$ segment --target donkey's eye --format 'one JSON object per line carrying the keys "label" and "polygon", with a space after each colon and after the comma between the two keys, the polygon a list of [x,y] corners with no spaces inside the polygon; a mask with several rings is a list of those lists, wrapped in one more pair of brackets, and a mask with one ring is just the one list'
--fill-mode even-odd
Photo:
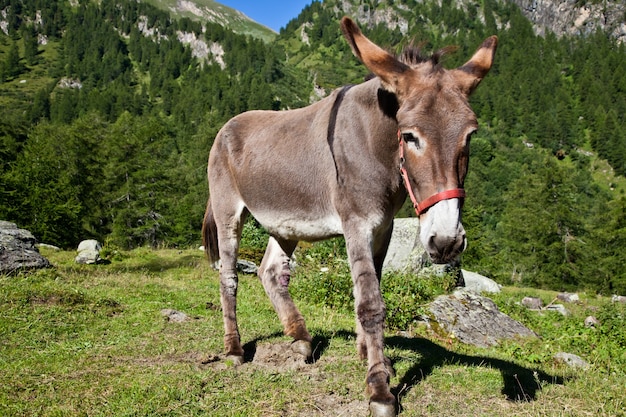
{"label": "donkey's eye", "polygon": [[408,145],[408,143],[412,143],[415,147],[419,149],[420,147],[420,143],[418,137],[416,136],[412,133],[411,132],[407,132],[402,134],[403,139]]}

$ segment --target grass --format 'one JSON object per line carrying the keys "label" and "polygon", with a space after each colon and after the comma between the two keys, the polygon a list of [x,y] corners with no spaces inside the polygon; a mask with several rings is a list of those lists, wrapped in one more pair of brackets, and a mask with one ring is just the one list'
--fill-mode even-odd
{"label": "grass", "polygon": [[[317,359],[313,364],[288,366],[271,360],[259,360],[264,348],[289,346],[257,277],[241,275],[238,313],[243,342],[256,359],[237,368],[222,360],[222,324],[217,273],[209,268],[200,250],[140,250],[111,254],[111,264],[94,266],[75,265],[72,252],[43,251],[56,268],[0,278],[0,415],[7,416],[310,416],[367,415],[367,401],[364,391],[365,365],[356,357],[353,314],[345,308],[332,308],[298,295],[298,302],[313,336]],[[385,352],[393,361],[397,374],[392,380],[393,393],[400,399],[401,416],[624,416],[626,379],[624,346],[613,343],[623,337],[623,330],[608,334],[575,325],[590,311],[604,314],[602,321],[616,323],[623,311],[606,300],[583,294],[581,304],[569,306],[573,314],[568,318],[530,315],[514,303],[524,295],[540,295],[546,303],[553,299],[554,293],[508,288],[494,299],[503,310],[528,324],[544,338],[534,342],[511,342],[489,349],[472,348],[416,325],[405,331],[388,331]],[[553,353],[564,348],[582,356],[593,365],[588,372],[573,372],[552,359]],[[160,312],[167,307],[184,312],[193,319],[182,323],[167,322]],[[318,274],[314,265],[304,263],[293,282]],[[594,344],[586,347],[578,338]]]}

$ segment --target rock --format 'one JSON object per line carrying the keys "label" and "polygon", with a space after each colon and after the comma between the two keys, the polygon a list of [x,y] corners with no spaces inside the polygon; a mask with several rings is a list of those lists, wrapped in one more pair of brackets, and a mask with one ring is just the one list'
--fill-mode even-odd
{"label": "rock", "polygon": [[558,299],[564,302],[571,303],[580,301],[579,297],[577,293],[559,293],[557,296]]}
{"label": "rock", "polygon": [[462,270],[462,273],[466,289],[478,293],[500,293],[500,285],[493,280],[477,273],[464,270]]}
{"label": "rock", "polygon": [[563,352],[559,352],[554,355],[554,359],[558,362],[566,364],[571,367],[586,370],[590,368],[589,363],[584,360],[580,357],[576,355],[568,353]]}
{"label": "rock", "polygon": [[420,227],[418,218],[396,218],[394,222],[391,240],[389,246],[386,257],[383,264],[383,271],[410,272],[416,273],[421,270],[424,264],[423,259],[425,251],[419,238]]}
{"label": "rock", "polygon": [[237,270],[242,273],[247,274],[257,274],[258,270],[258,268],[253,262],[244,260],[237,260]]}
{"label": "rock", "polygon": [[456,278],[457,286],[464,286],[463,275],[460,268],[460,263],[459,258],[448,264],[442,265],[430,265],[430,259],[421,243],[419,236],[420,230],[419,219],[415,218],[395,218],[394,224],[391,238],[386,257],[383,263],[383,273],[390,272],[410,273],[416,274],[422,271],[428,274],[453,274]]}
{"label": "rock", "polygon": [[531,337],[538,337],[535,333],[518,322],[501,312],[492,300],[464,289],[457,289],[453,294],[440,296],[433,301],[430,306],[431,319],[437,326],[462,342],[480,347],[487,347],[497,345],[500,340],[507,339]]}
{"label": "rock", "polygon": [[89,240],[84,240],[79,243],[77,250],[79,252],[86,250],[100,251],[102,248],[102,246],[97,240],[93,239],[87,239]]}
{"label": "rock", "polygon": [[521,302],[522,305],[530,309],[535,310],[540,310],[543,306],[543,302],[540,298],[534,297],[524,297]]}
{"label": "rock", "polygon": [[75,259],[75,262],[81,264],[96,264],[101,263],[102,259],[100,257],[100,250],[102,249],[102,245],[98,241],[93,239],[81,241],[77,249],[78,253],[79,252]]}
{"label": "rock", "polygon": [[612,302],[615,302],[626,303],[626,296],[614,295],[612,297]]}
{"label": "rock", "polygon": [[592,327],[597,327],[601,324],[600,323],[597,318],[596,318],[593,316],[589,316],[585,318],[584,323],[585,327],[591,328]]}
{"label": "rock", "polygon": [[182,312],[171,309],[162,309],[161,313],[168,321],[173,322],[180,323],[189,320],[189,316]]}
{"label": "rock", "polygon": [[558,36],[567,35],[590,34],[599,29],[616,39],[620,43],[626,41],[626,24],[623,17],[626,12],[626,4],[622,1],[610,1],[598,2],[566,0],[513,0],[520,8],[523,14],[532,22],[536,33],[542,36],[551,31]]}
{"label": "rock", "polygon": [[[236,265],[237,271],[244,274],[251,274],[253,275],[258,273],[258,267],[253,262],[245,260],[238,259]],[[211,268],[215,270],[219,270],[221,265],[221,259],[211,264]]]}
{"label": "rock", "polygon": [[38,248],[42,248],[51,250],[55,251],[59,251],[62,250],[58,247],[53,245],[42,243],[40,243],[36,245]]}
{"label": "rock", "polygon": [[89,250],[85,250],[80,252],[75,258],[75,262],[79,264],[95,264],[100,263],[101,259],[98,251]]}
{"label": "rock", "polygon": [[564,316],[569,316],[570,312],[561,304],[552,304],[545,307],[545,310],[558,312],[560,314]]}
{"label": "rock", "polygon": [[36,269],[51,267],[50,262],[44,257],[39,252],[35,245],[36,240],[32,233],[27,230],[18,228],[16,224],[9,222],[0,220],[0,274],[12,274],[23,270]]}

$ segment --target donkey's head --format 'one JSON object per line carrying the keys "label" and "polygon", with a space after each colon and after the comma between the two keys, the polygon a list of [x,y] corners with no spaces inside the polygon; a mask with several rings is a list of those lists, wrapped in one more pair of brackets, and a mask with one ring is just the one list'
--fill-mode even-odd
{"label": "donkey's head", "polygon": [[470,136],[476,131],[478,126],[476,118],[468,103],[469,96],[489,70],[492,64],[497,44],[497,38],[493,36],[485,40],[469,61],[457,69],[447,70],[438,64],[439,53],[426,60],[409,50],[399,60],[367,39],[351,19],[344,17],[341,23],[342,30],[354,53],[380,80],[383,89],[395,95],[398,102],[398,110],[396,115],[402,167],[405,184],[420,218],[420,239],[434,262],[441,263],[449,262],[466,248],[465,232],[461,222],[461,212],[464,194],[463,188],[468,166]]}

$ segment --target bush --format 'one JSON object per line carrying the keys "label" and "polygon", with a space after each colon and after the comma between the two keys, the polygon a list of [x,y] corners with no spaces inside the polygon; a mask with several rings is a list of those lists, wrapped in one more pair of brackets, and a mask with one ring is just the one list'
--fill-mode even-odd
{"label": "bush", "polygon": [[[291,294],[295,297],[317,305],[322,305],[347,311],[351,311],[354,307],[353,287],[349,265],[346,254],[344,240],[339,238],[317,243],[306,249],[298,256],[298,268],[291,286]],[[387,308],[386,322],[388,329],[407,329],[423,315],[425,305],[438,295],[448,292],[454,287],[456,280],[451,274],[421,274],[417,275],[407,274],[391,273],[385,275],[382,280],[381,287],[382,296]]]}
{"label": "bush", "polygon": [[298,267],[290,288],[291,294],[295,297],[317,305],[323,305],[345,311],[352,311],[354,300],[352,290],[353,286],[343,238],[336,238],[316,243],[302,250],[297,256]]}
{"label": "bush", "polygon": [[389,273],[384,276],[381,285],[382,295],[387,309],[386,322],[388,328],[394,330],[404,330],[409,328],[424,315],[427,304],[439,295],[447,293],[454,288],[457,279],[451,274],[421,273],[417,275],[405,273]]}

